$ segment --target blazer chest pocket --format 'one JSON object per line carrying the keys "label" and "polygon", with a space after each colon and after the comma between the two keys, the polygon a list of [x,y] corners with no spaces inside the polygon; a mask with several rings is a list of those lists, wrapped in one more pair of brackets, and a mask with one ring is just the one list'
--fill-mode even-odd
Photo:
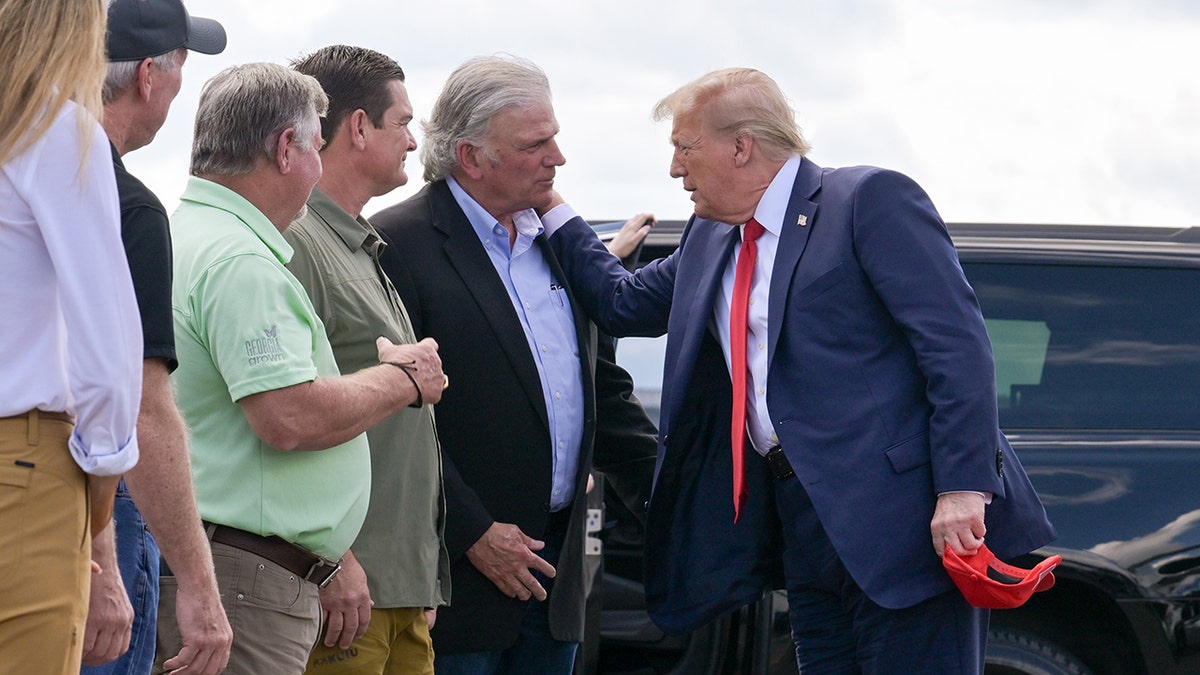
{"label": "blazer chest pocket", "polygon": [[823,273],[799,289],[792,297],[792,305],[797,308],[804,307],[846,279],[847,274],[844,262],[839,262],[837,265]]}
{"label": "blazer chest pocket", "polygon": [[885,452],[895,472],[899,474],[931,462],[928,438],[928,432],[922,432],[888,448]]}

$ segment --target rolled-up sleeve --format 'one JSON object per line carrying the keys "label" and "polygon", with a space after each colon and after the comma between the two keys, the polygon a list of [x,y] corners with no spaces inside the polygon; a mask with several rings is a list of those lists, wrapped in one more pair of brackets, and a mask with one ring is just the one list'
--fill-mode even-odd
{"label": "rolled-up sleeve", "polygon": [[141,325],[129,270],[120,238],[118,197],[110,151],[103,130],[96,124],[87,147],[86,161],[81,165],[79,151],[87,141],[80,139],[76,120],[59,118],[32,179],[44,189],[32,191],[30,206],[44,239],[58,282],[58,299],[66,334],[66,374],[70,392],[69,408],[75,413],[76,427],[69,446],[74,459],[87,474],[118,475],[131,468],[138,459],[136,425],[141,393],[142,344]]}

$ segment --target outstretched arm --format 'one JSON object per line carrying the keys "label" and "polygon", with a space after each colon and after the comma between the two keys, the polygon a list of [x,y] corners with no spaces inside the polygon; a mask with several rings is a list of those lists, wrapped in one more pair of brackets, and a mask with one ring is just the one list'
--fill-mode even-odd
{"label": "outstretched arm", "polygon": [[614,337],[639,336],[656,336],[665,333],[674,287],[675,256],[654,261],[631,274],[599,239],[592,228],[568,205],[561,202],[542,216],[548,240],[565,273],[575,299],[579,301],[585,312],[602,331]]}
{"label": "outstretched arm", "polygon": [[414,403],[433,404],[439,401],[446,382],[436,344],[432,338],[426,338],[415,344],[395,345],[381,337],[377,344],[380,364],[344,376],[321,378],[291,386],[262,392],[244,397],[239,402],[252,428],[261,439],[278,450],[323,450],[350,440],[406,406]]}

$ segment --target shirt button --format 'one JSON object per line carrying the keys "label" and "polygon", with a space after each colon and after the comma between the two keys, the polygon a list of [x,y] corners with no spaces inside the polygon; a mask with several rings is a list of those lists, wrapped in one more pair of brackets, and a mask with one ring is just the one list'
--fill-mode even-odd
{"label": "shirt button", "polygon": [[752,298],[751,297],[748,301],[749,306],[750,305],[754,305],[755,304],[755,300]]}
{"label": "shirt button", "polygon": [[765,394],[765,387],[760,387],[758,391],[759,394],[761,395]]}
{"label": "shirt button", "polygon": [[526,309],[531,309],[532,307],[531,303],[527,302],[525,302],[524,305]]}
{"label": "shirt button", "polygon": [[761,350],[765,349],[765,345],[761,343],[760,343],[757,348],[761,351]]}
{"label": "shirt button", "polygon": [[544,352],[548,352],[548,346],[544,345],[541,345],[541,350]]}
{"label": "shirt button", "polygon": [[555,392],[555,394],[554,394],[556,399],[561,399],[561,392]]}

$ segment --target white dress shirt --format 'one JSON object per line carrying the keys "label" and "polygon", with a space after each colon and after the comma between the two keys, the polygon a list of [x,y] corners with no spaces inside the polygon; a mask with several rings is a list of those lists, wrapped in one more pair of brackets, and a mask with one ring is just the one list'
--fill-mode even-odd
{"label": "white dress shirt", "polygon": [[68,102],[48,131],[33,145],[0,167],[0,372],[0,417],[19,415],[33,409],[72,413],[77,421],[69,446],[74,459],[85,472],[101,475],[120,475],[136,463],[138,455],[135,428],[141,393],[142,341],[140,319],[120,234],[118,200],[112,158],[105,133],[98,123],[89,119],[90,138],[81,138],[79,115],[85,112]]}
{"label": "white dress shirt", "polygon": [[[757,241],[757,256],[751,284],[748,308],[747,361],[747,429],[752,445],[762,456],[779,442],[767,409],[768,333],[768,302],[770,281],[783,221],[800,164],[800,157],[796,156],[788,160],[775,176],[757,205],[754,217],[765,229]],[[730,259],[723,275],[721,287],[714,304],[714,318],[727,367],[731,369],[730,334],[730,310],[737,263],[740,253],[740,244]],[[744,232],[744,224],[737,226]]]}

